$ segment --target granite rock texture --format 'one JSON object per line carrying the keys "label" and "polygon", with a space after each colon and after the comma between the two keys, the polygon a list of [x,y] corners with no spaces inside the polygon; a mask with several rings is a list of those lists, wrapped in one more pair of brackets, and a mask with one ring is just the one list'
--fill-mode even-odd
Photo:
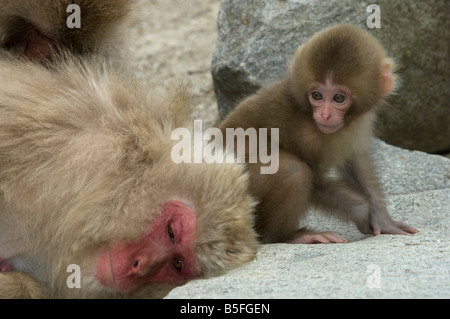
{"label": "granite rock texture", "polygon": [[402,85],[391,104],[382,111],[378,125],[381,138],[391,144],[405,148],[433,152],[450,150],[450,111],[449,107],[450,91],[450,10],[446,0],[418,1],[405,0],[391,1],[385,0],[373,1],[369,4],[379,4],[381,28],[368,29],[366,22],[373,11],[367,12],[368,3],[354,0],[326,0],[322,1],[300,0],[235,1],[231,0],[222,0],[218,20],[218,38],[212,64],[212,71],[215,91],[218,99],[219,111],[222,118],[244,97],[254,92],[260,87],[278,79],[286,73],[289,61],[297,47],[306,41],[315,33],[331,25],[342,23],[349,23],[365,29],[378,38],[398,64],[398,72],[402,80]]}

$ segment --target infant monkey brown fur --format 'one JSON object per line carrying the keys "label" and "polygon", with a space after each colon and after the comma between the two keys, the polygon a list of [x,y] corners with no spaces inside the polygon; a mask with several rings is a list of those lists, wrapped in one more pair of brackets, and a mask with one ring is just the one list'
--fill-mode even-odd
{"label": "infant monkey brown fur", "polygon": [[[369,154],[369,144],[373,134],[373,127],[377,110],[385,101],[387,96],[393,91],[395,78],[393,64],[377,41],[365,31],[349,25],[338,25],[318,33],[296,51],[289,73],[285,79],[263,88],[239,104],[219,126],[224,132],[226,128],[279,128],[279,171],[271,175],[260,175],[261,163],[248,163],[248,170],[251,175],[251,190],[260,201],[257,214],[256,227],[264,242],[319,243],[335,242],[342,243],[348,241],[332,232],[317,233],[304,229],[298,229],[299,220],[311,205],[338,216],[348,218],[353,221],[361,232],[367,234],[416,234],[416,229],[404,223],[392,220],[386,209],[382,190]],[[336,169],[340,178],[329,178],[330,169]]]}

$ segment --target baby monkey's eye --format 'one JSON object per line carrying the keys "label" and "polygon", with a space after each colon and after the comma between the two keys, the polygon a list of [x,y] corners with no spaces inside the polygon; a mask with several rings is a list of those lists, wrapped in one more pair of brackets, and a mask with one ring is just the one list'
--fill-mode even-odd
{"label": "baby monkey's eye", "polygon": [[338,103],[342,103],[345,102],[346,99],[344,95],[340,94],[336,94],[333,99],[334,99],[334,101]]}
{"label": "baby monkey's eye", "polygon": [[313,91],[311,95],[314,100],[322,100],[323,97],[321,93],[317,91]]}

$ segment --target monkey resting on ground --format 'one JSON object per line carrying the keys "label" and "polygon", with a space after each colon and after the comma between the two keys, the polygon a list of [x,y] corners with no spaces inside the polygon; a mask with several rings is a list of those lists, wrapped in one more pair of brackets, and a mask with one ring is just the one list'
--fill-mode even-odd
{"label": "monkey resting on ground", "polygon": [[[257,246],[256,234],[253,229],[253,210],[256,204],[248,191],[248,177],[239,164],[174,164],[170,157],[172,145],[171,132],[178,127],[190,127],[187,93],[180,89],[164,94],[155,89],[144,88],[132,78],[117,71],[109,59],[108,44],[114,41],[119,23],[130,9],[129,2],[124,0],[104,1],[0,0],[0,28],[1,32],[0,73],[0,298],[68,297],[162,297],[173,287],[193,278],[216,275],[253,259]],[[81,8],[81,28],[72,30],[66,27],[67,7],[74,3]],[[78,270],[79,280],[71,282],[72,269]]]}

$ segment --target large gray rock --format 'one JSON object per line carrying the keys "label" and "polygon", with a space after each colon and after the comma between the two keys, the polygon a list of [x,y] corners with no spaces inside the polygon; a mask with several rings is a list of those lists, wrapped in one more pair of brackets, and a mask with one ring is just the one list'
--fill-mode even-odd
{"label": "large gray rock", "polygon": [[166,298],[254,298],[258,299],[273,298],[450,298],[450,160],[444,157],[420,152],[403,150],[386,144],[378,140],[374,140],[372,145],[375,163],[387,194],[387,207],[394,219],[403,220],[421,231],[411,236],[380,235],[375,237],[363,235],[353,225],[319,215],[313,215],[306,220],[307,225],[321,231],[333,230],[352,241],[348,244],[306,245],[273,244],[261,246],[255,260],[244,266],[219,277],[193,281],[171,291]]}
{"label": "large gray rock", "polygon": [[380,40],[390,54],[397,61],[403,85],[389,107],[380,115],[379,128],[381,138],[391,144],[406,148],[432,152],[450,150],[450,57],[448,49],[450,44],[450,10],[447,0],[410,0],[382,1],[328,0],[319,1],[303,0],[278,0],[250,1],[222,0],[218,21],[218,39],[212,65],[212,72],[221,118],[225,117],[240,99],[254,92],[261,86],[278,79],[285,74],[289,60],[298,46],[306,41],[315,33],[331,25],[341,23],[351,23],[367,30],[366,21],[370,14],[366,11],[369,4],[378,3],[381,9],[381,28],[368,31]]}

